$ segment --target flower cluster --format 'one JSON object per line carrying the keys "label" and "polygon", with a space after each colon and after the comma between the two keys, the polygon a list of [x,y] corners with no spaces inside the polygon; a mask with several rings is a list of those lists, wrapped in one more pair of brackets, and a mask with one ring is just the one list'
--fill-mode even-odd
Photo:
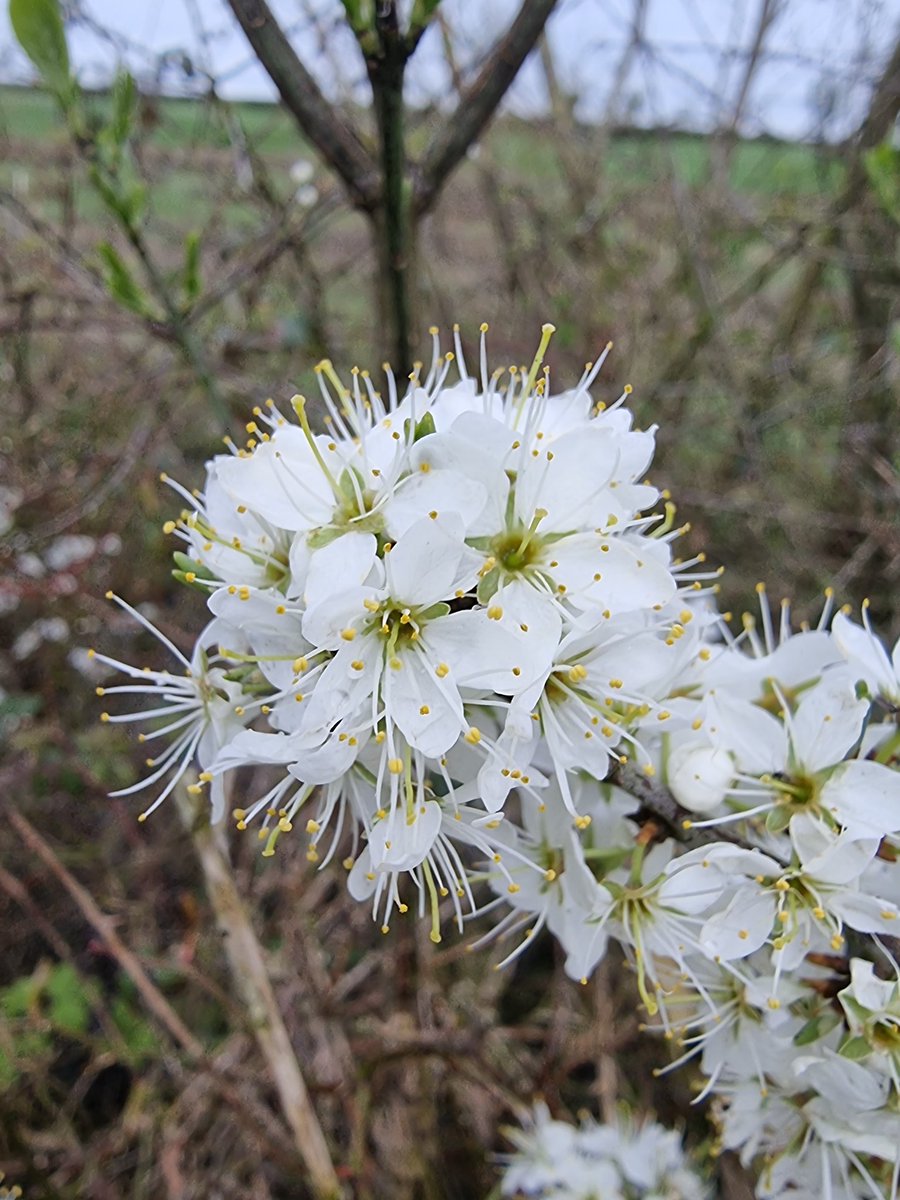
{"label": "flower cluster", "polygon": [[527,1128],[507,1131],[517,1149],[505,1164],[501,1190],[502,1196],[540,1200],[633,1200],[705,1200],[710,1191],[688,1161],[677,1133],[650,1121],[639,1126],[624,1120],[615,1125],[586,1121],[577,1128],[565,1122],[551,1119],[546,1107],[538,1104]]}
{"label": "flower cluster", "polygon": [[[214,819],[224,815],[227,776],[245,766],[271,765],[272,787],[233,814],[239,828],[256,825],[266,856],[299,821],[311,862],[342,861],[352,897],[368,903],[382,930],[411,908],[430,920],[432,938],[478,911],[490,919],[483,940],[508,938],[512,959],[543,926],[561,943],[569,976],[585,981],[615,939],[632,963],[647,1017],[709,1076],[703,1094],[716,1093],[723,1143],[767,1164],[762,1195],[896,1196],[899,1128],[897,969],[883,941],[898,925],[900,651],[890,659],[863,614],[858,624],[828,596],[818,627],[794,632],[786,603],[775,621],[761,584],[758,619],[745,614],[739,635],[715,608],[716,576],[701,560],[674,558],[675,509],[644,477],[654,451],[654,430],[636,430],[623,393],[608,406],[590,396],[606,350],[571,390],[552,395],[542,360],[553,328],[547,326],[531,367],[489,373],[482,332],[479,370],[470,376],[457,333],[454,353],[442,354],[400,394],[389,371],[382,394],[367,373],[353,370],[348,387],[328,361],[317,368],[326,434],[313,433],[302,396],[286,416],[270,401],[247,426],[249,441],[211,460],[203,494],[178,489],[187,506],[165,529],[181,540],[176,575],[205,596],[211,619],[189,660],[174,648],[181,674],[132,668],[97,653],[95,661],[130,675],[128,684],[97,691],[153,696],[150,711],[103,714],[110,721],[150,720],[144,739],[164,741],[147,777],[121,794],[150,789],[152,812],[196,761],[201,773],[188,790],[209,790]],[[836,1105],[835,1078],[853,1079],[853,1099]]]}

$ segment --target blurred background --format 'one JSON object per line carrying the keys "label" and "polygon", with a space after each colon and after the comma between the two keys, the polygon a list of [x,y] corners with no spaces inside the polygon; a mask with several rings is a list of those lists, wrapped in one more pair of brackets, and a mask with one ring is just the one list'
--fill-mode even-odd
{"label": "blurred background", "polygon": [[[157,652],[102,596],[118,590],[185,648],[203,624],[202,601],[174,585],[162,525],[180,507],[159,474],[202,488],[204,461],[248,420],[254,404],[314,389],[314,363],[406,370],[429,350],[432,323],[450,340],[455,322],[472,360],[481,322],[488,322],[492,366],[530,362],[543,321],[558,327],[548,358],[555,388],[567,387],[610,338],[616,344],[594,394],[611,401],[628,381],[639,425],[660,425],[654,482],[670,489],[690,527],[683,552],[726,564],[722,603],[740,617],[759,579],[814,621],[826,586],[851,605],[869,596],[879,628],[896,636],[900,566],[897,453],[900,0],[450,0],[374,6],[349,0],[278,0],[264,26],[282,39],[245,37],[262,7],[247,0],[30,0],[17,26],[45,32],[28,57],[0,11],[0,701],[5,819],[0,843],[0,1168],[34,1200],[45,1197],[304,1197],[302,1175],[224,964],[192,847],[171,808],[139,827],[133,802],[106,800],[106,791],[133,781],[142,754],[120,729],[98,726],[89,646],[132,662]],[[234,865],[318,1108],[354,1196],[434,1199],[488,1195],[503,1122],[536,1091],[557,1111],[611,1113],[618,1095],[708,1137],[685,1074],[652,1080],[665,1049],[639,1032],[631,980],[613,960],[576,993],[543,942],[503,973],[491,968],[509,947],[466,957],[462,942],[435,948],[410,928],[379,940],[334,873],[316,874],[298,844],[263,862],[254,841],[235,840]],[[727,1159],[717,1175],[723,1196],[751,1194]],[[110,949],[110,935],[141,957],[145,984]]]}

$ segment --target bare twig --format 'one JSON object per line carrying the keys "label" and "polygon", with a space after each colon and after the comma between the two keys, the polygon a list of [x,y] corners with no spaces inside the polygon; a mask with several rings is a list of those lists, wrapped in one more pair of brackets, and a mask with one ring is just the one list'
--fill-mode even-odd
{"label": "bare twig", "polygon": [[311,74],[302,63],[264,0],[229,0],[229,4],[254,51],[278,89],[284,103],[304,133],[343,182],[355,207],[371,213],[378,204],[380,190],[375,163],[356,131],[342,119],[324,97]]}
{"label": "bare twig", "polygon": [[428,148],[417,173],[413,191],[413,209],[419,215],[431,209],[445,181],[486,127],[527,56],[535,46],[555,5],[556,0],[523,0],[520,10],[505,36],[497,43],[463,96],[455,111],[448,118]]}

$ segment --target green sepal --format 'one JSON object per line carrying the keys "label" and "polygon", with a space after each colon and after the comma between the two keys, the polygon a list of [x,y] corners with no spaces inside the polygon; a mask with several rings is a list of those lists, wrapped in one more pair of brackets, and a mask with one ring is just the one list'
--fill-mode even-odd
{"label": "green sepal", "polygon": [[818,1040],[821,1035],[821,1026],[819,1017],[813,1017],[804,1024],[794,1037],[793,1041],[796,1046],[803,1046],[811,1044]]}
{"label": "green sepal", "polygon": [[479,603],[483,604],[487,604],[497,591],[500,585],[501,579],[501,574],[500,569],[495,567],[480,580],[477,586],[476,593]]}
{"label": "green sepal", "polygon": [[866,1057],[870,1054],[872,1049],[867,1040],[861,1036],[850,1036],[844,1040],[837,1050],[840,1056],[852,1061],[858,1061]]}
{"label": "green sepal", "polygon": [[[171,573],[173,578],[180,583],[195,590],[202,592],[205,596],[209,596],[209,589],[199,582],[199,579],[188,580],[186,572],[174,568]],[[198,573],[192,572],[196,575]]]}
{"label": "green sepal", "polygon": [[444,617],[451,612],[450,605],[445,602],[436,602],[416,615],[424,622]]}
{"label": "green sepal", "polygon": [[[412,431],[412,436],[411,441],[414,443],[431,434],[436,433],[436,429],[433,416],[430,412],[426,412],[416,423]],[[408,443],[410,440],[411,418],[407,418],[404,422],[404,438]]]}
{"label": "green sepal", "polygon": [[217,575],[204,564],[198,562],[192,558],[180,551],[174,551],[172,557],[178,568],[185,572],[191,572],[199,578],[204,579],[215,579]]}
{"label": "green sepal", "polygon": [[321,527],[310,532],[307,536],[307,544],[310,549],[319,549],[329,545],[339,537],[342,536],[343,531],[332,527]]}
{"label": "green sepal", "polygon": [[765,825],[768,832],[775,834],[783,832],[788,826],[793,815],[794,815],[789,805],[781,805],[769,811],[766,818]]}

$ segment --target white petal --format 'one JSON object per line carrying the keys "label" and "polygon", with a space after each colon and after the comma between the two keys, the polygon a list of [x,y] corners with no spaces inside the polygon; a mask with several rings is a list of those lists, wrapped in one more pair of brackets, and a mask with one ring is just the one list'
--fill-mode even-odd
{"label": "white petal", "polygon": [[897,907],[892,903],[866,894],[843,891],[836,894],[831,900],[829,906],[834,913],[851,928],[864,933],[881,932],[895,935],[900,927]]}
{"label": "white petal", "polygon": [[852,838],[845,834],[836,837],[821,821],[808,814],[798,813],[791,820],[789,830],[792,842],[805,874],[826,883],[840,885],[851,883],[858,879],[874,857],[880,844],[878,838]]}
{"label": "white petal", "polygon": [[825,783],[820,796],[820,803],[831,813],[854,835],[860,837],[877,837],[900,832],[900,774],[883,765],[867,761],[850,761],[838,767]]}
{"label": "white petal", "polygon": [[557,561],[558,567],[547,568],[555,582],[565,587],[567,599],[579,609],[597,608],[615,615],[666,603],[675,594],[676,585],[669,568],[667,547],[649,539],[627,534],[606,537],[590,534],[565,538],[547,547],[542,558]]}
{"label": "white petal", "polygon": [[734,897],[726,909],[710,918],[702,927],[700,939],[704,952],[711,958],[718,957],[726,961],[747,956],[764,944],[771,932],[776,910],[776,900],[771,894],[759,892],[751,893],[741,889]]}
{"label": "white petal", "polygon": [[348,532],[323,547],[311,551],[303,599],[309,609],[326,602],[335,596],[366,583],[375,561],[378,542],[372,533]]}
{"label": "white petal", "polygon": [[724,750],[692,743],[674,747],[668,758],[666,769],[666,777],[669,788],[676,800],[685,808],[697,814],[708,814],[721,805],[734,780],[735,767],[731,756]]}
{"label": "white petal", "polygon": [[334,494],[299,427],[285,426],[270,441],[259,444],[250,456],[225,459],[218,468],[218,475],[223,485],[235,498],[279,527],[288,530],[309,529],[329,523],[335,504]]}
{"label": "white petal", "polygon": [[527,685],[541,670],[542,663],[534,659],[525,635],[515,634],[487,616],[486,610],[478,609],[453,613],[429,623],[423,634],[423,645],[434,662],[446,664],[450,669],[449,677],[457,688],[464,687],[491,690],[505,696],[513,695]]}
{"label": "white petal", "polygon": [[370,899],[374,893],[377,885],[377,879],[372,866],[370,851],[368,847],[364,847],[354,863],[348,875],[347,884],[350,895],[357,901],[362,902]]}
{"label": "white petal", "polygon": [[345,643],[315,682],[312,692],[299,705],[302,712],[303,729],[310,733],[329,730],[337,721],[352,721],[360,709],[368,707],[369,698],[376,687],[382,668],[382,648],[375,635],[356,639],[351,643]]}
{"label": "white petal", "polygon": [[440,831],[442,817],[440,805],[436,800],[415,804],[411,817],[407,815],[405,807],[400,805],[387,817],[375,823],[369,834],[369,850],[375,871],[408,871],[414,869],[428,856]]}
{"label": "white petal", "polygon": [[878,640],[863,627],[854,623],[844,613],[837,613],[832,624],[832,633],[835,643],[858,677],[864,679],[873,695],[879,693],[890,695],[897,689],[896,669],[889,659],[886,650]]}
{"label": "white petal", "polygon": [[813,774],[841,761],[859,739],[869,708],[868,701],[857,699],[852,687],[842,673],[833,678],[829,676],[802,698],[797,710],[789,724],[789,732],[793,754],[797,764],[806,771]]}
{"label": "white petal", "polygon": [[395,722],[411,746],[431,758],[438,758],[454,744],[466,728],[462,702],[451,675],[440,680],[423,654],[412,649],[398,656],[400,669],[386,668],[382,678],[382,692],[388,716]]}
{"label": "white petal", "polygon": [[602,499],[619,461],[617,442],[603,429],[593,426],[572,431],[555,440],[550,451],[538,449],[538,457],[530,458],[516,481],[516,515],[526,527],[539,507],[548,511],[544,523],[545,529],[559,532],[592,529],[605,520],[607,507]]}
{"label": "white petal", "polygon": [[413,606],[427,606],[453,597],[455,591],[461,587],[466,590],[474,583],[477,573],[478,558],[463,543],[463,525],[459,516],[451,513],[434,520],[426,518],[413,524],[394,545],[385,557],[386,587],[392,599]]}
{"label": "white petal", "polygon": [[414,523],[428,517],[433,510],[440,515],[455,514],[460,518],[464,532],[468,534],[487,503],[488,496],[486,486],[458,471],[442,469],[433,469],[425,473],[419,471],[401,482],[385,505],[383,511],[388,533],[394,539],[399,539]]}
{"label": "white petal", "polygon": [[756,705],[744,700],[729,698],[724,685],[708,696],[704,731],[714,744],[728,750],[733,756],[741,769],[755,775],[782,770],[785,766],[787,754],[787,738],[783,726],[775,717]]}

